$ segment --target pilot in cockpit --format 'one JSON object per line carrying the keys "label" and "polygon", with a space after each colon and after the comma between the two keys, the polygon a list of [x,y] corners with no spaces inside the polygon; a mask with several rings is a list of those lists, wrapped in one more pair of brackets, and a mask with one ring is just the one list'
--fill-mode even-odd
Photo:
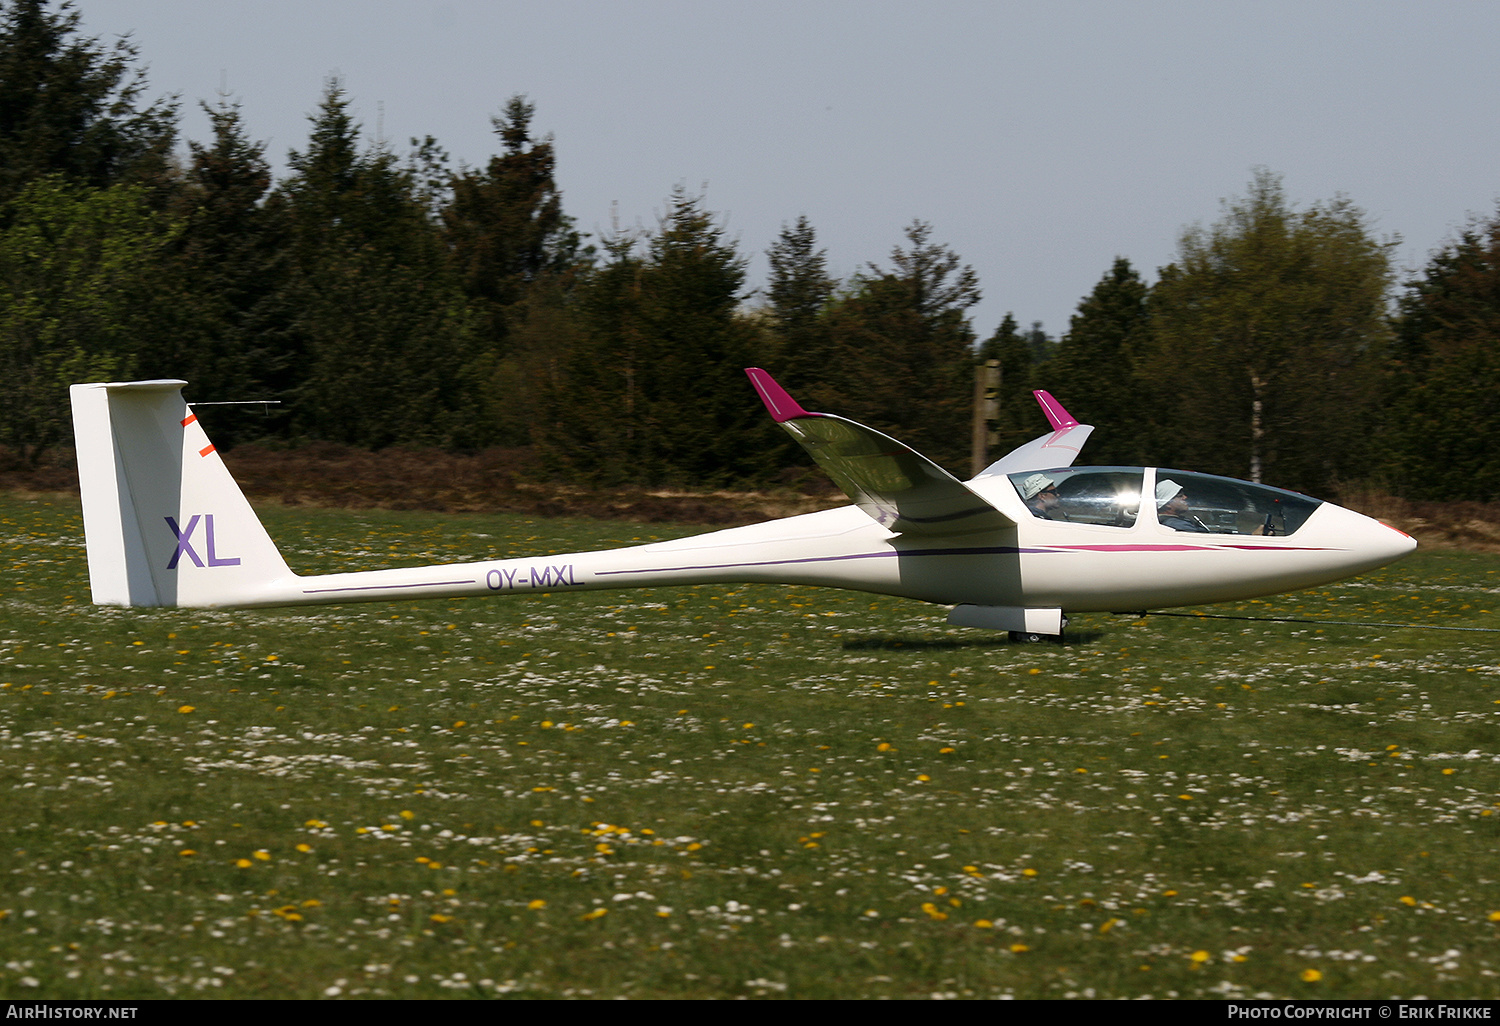
{"label": "pilot in cockpit", "polygon": [[1042,519],[1065,521],[1069,519],[1065,512],[1059,508],[1061,501],[1054,480],[1041,473],[1029,475],[1022,483],[1021,488],[1024,501],[1034,516]]}
{"label": "pilot in cockpit", "polygon": [[1155,492],[1159,523],[1174,530],[1183,532],[1210,533],[1210,528],[1197,518],[1191,514],[1188,500],[1184,488],[1176,482],[1169,479],[1162,479],[1157,482]]}

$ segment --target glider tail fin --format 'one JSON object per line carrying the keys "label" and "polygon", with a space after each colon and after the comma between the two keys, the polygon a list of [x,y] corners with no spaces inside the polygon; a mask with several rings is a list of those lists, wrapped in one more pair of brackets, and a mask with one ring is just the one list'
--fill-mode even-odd
{"label": "glider tail fin", "polygon": [[220,606],[252,604],[274,584],[293,575],[181,395],[183,380],[79,384],[70,388],[91,589],[95,604],[134,606]]}

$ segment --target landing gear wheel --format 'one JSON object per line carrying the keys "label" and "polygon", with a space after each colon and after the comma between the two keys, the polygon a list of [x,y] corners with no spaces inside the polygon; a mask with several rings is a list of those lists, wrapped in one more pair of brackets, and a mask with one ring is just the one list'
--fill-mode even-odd
{"label": "landing gear wheel", "polygon": [[1056,635],[1030,631],[1009,631],[1009,637],[1011,644],[1034,644],[1049,641],[1053,641],[1061,645],[1065,642],[1063,633],[1069,622],[1067,616],[1061,616],[1059,626],[1059,631]]}

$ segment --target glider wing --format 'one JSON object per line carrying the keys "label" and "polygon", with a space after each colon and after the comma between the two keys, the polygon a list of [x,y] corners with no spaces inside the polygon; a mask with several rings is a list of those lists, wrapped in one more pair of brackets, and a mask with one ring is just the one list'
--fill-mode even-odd
{"label": "glider wing", "polygon": [[1013,526],[1014,521],[932,461],[879,431],[840,417],[806,411],[780,387],[767,371],[751,367],[746,372],[773,418],[804,447],[823,470],[872,518],[893,532],[921,536],[953,535]]}
{"label": "glider wing", "polygon": [[1058,402],[1047,391],[1037,390],[1033,394],[1047,416],[1054,430],[1017,448],[976,475],[978,479],[1023,472],[1068,467],[1077,458],[1085,441],[1094,429],[1092,425],[1081,424]]}

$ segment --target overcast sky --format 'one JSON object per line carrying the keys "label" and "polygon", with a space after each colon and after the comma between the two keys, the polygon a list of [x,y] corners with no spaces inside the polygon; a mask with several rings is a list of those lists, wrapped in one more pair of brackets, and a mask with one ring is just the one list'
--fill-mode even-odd
{"label": "overcast sky", "polygon": [[288,150],[305,148],[309,120],[331,75],[340,76],[369,139],[378,132],[403,155],[412,136],[434,135],[458,162],[481,166],[499,147],[488,120],[517,92],[536,104],[535,129],[555,136],[564,209],[594,235],[618,216],[625,225],[654,223],[674,185],[703,192],[749,260],[750,287],[764,285],[767,249],[785,224],[807,215],[840,278],[887,257],[913,219],[922,219],[979,274],[985,300],[974,312],[975,331],[986,337],[1008,311],[1056,336],[1117,255],[1128,257],[1149,280],[1173,257],[1183,227],[1217,219],[1222,199],[1241,195],[1258,165],[1283,176],[1288,197],[1301,207],[1342,193],[1366,211],[1377,236],[1401,236],[1400,264],[1415,268],[1472,215],[1493,216],[1500,193],[1500,4],[1481,0],[1261,0],[1060,0],[967,2],[872,0],[550,0],[78,0],[86,31],[107,40],[131,32],[155,95],[180,94],[183,138],[206,141],[211,132],[196,104],[227,88],[280,172]]}

